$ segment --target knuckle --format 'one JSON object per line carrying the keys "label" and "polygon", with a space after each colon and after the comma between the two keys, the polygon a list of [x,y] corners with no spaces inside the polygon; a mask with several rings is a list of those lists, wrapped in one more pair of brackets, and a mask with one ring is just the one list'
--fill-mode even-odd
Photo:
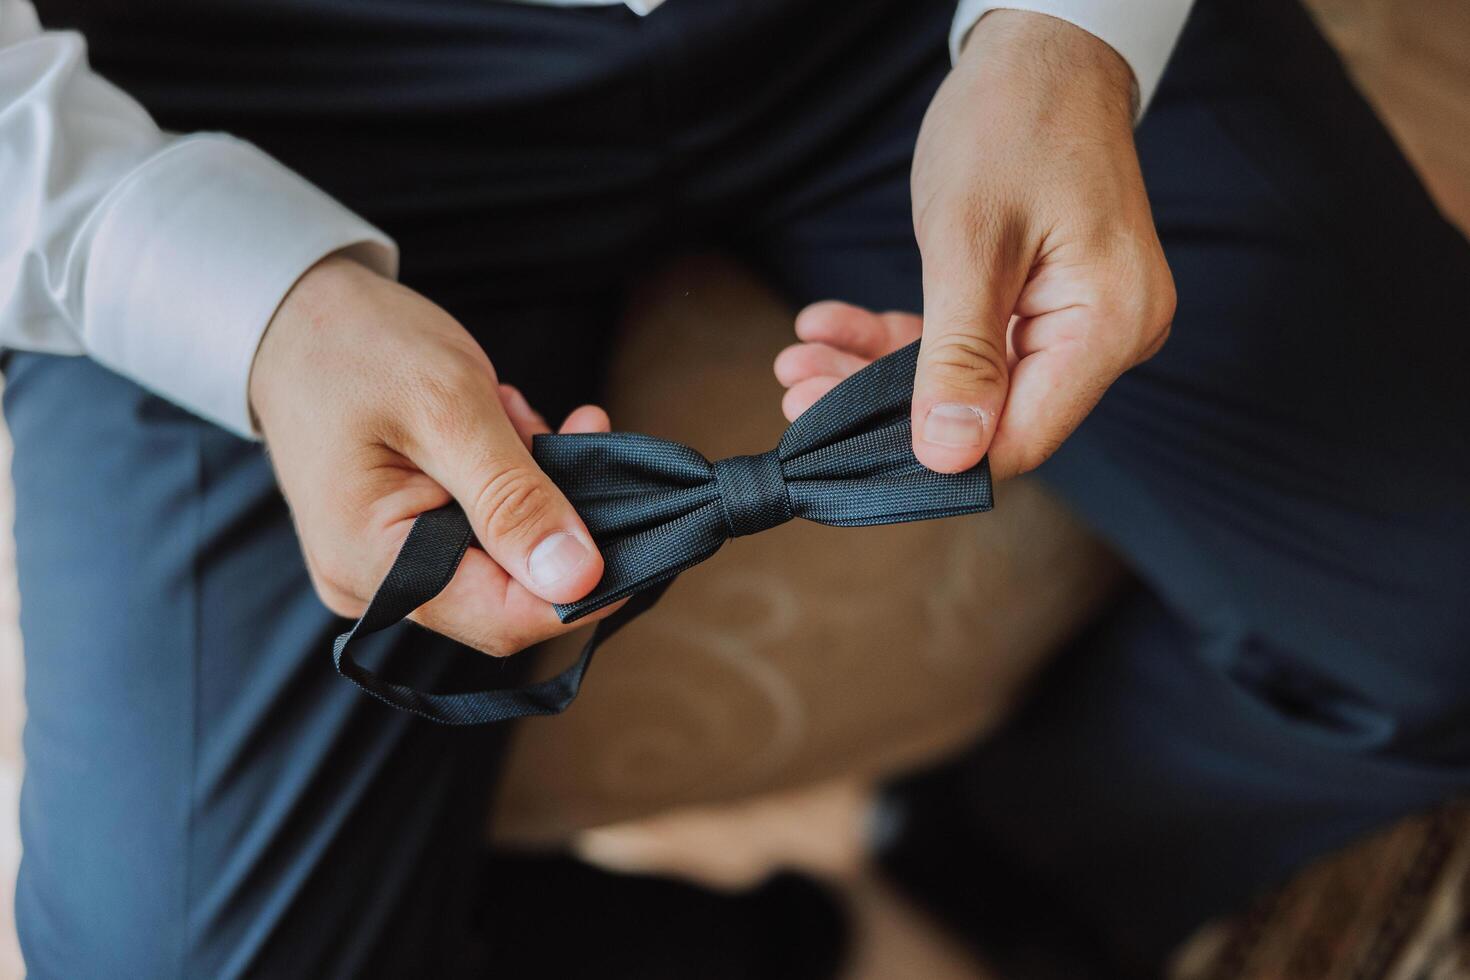
{"label": "knuckle", "polygon": [[319,584],[316,590],[319,598],[329,611],[340,617],[348,619],[358,619],[366,609],[366,603],[340,592]]}
{"label": "knuckle", "polygon": [[535,635],[527,626],[501,624],[496,626],[476,629],[469,636],[457,638],[481,653],[494,658],[503,658],[521,652],[548,637]]}
{"label": "knuckle", "polygon": [[314,590],[324,605],[335,614],[347,618],[357,618],[365,610],[367,603],[358,597],[355,591],[338,569],[308,561],[308,571]]}
{"label": "knuckle", "polygon": [[465,389],[452,378],[435,374],[415,378],[411,385],[411,402],[414,406],[416,419],[429,431],[442,438],[452,439],[469,435],[472,423],[466,408],[470,402],[465,395]]}
{"label": "knuckle", "polygon": [[994,339],[987,336],[964,333],[953,333],[937,337],[930,346],[925,363],[932,374],[947,384],[962,388],[980,388],[1003,383],[1006,379],[1005,352]]}
{"label": "knuckle", "polygon": [[[1114,265],[1115,271],[1098,305],[1103,321],[1121,328],[1116,349],[1120,359],[1120,370],[1149,359],[1162,348],[1169,335],[1177,303],[1177,297],[1171,273],[1161,253],[1155,248],[1134,250],[1130,258],[1117,260]],[[1131,343],[1124,341],[1125,337],[1133,339]]]}
{"label": "knuckle", "polygon": [[1153,320],[1160,330],[1165,332],[1169,330],[1177,311],[1177,291],[1171,274],[1166,266],[1157,288],[1153,292],[1155,299],[1153,313]]}
{"label": "knuckle", "polygon": [[1044,463],[1060,448],[1062,439],[1054,436],[1045,436],[1035,440],[1022,451],[1019,461],[1019,473],[1026,473],[1037,469]]}
{"label": "knuckle", "polygon": [[539,473],[529,466],[514,464],[498,468],[476,496],[475,509],[490,539],[513,538],[530,534],[551,515],[555,507],[553,497]]}
{"label": "knuckle", "polygon": [[488,656],[499,658],[514,653],[514,649],[503,644],[500,636],[492,629],[479,626],[467,629],[453,617],[446,615],[439,605],[441,600],[435,600],[412,612],[408,618],[429,630],[449,637],[460,643]]}
{"label": "knuckle", "polygon": [[994,277],[1006,270],[1020,270],[1025,266],[1026,244],[1029,238],[1026,218],[1023,212],[1013,207],[992,201],[977,199],[969,202],[962,214],[962,223],[959,230],[961,252],[968,267],[985,277]]}
{"label": "knuckle", "polygon": [[548,638],[524,630],[504,630],[489,638],[483,650],[487,655],[498,658],[510,656],[523,651]]}
{"label": "knuckle", "polygon": [[1149,291],[1146,308],[1143,315],[1143,341],[1140,361],[1149,359],[1161,350],[1169,338],[1177,305],[1177,296],[1172,279],[1165,267],[1163,276]]}
{"label": "knuckle", "polygon": [[487,360],[464,355],[438,358],[433,365],[414,370],[401,379],[403,403],[409,405],[414,427],[431,435],[433,439],[454,443],[472,438],[482,426],[481,412],[485,404],[499,404],[495,375]]}
{"label": "knuckle", "polygon": [[1155,329],[1145,344],[1139,358],[1139,362],[1147,361],[1159,353],[1167,342],[1172,331],[1172,321],[1167,321],[1160,327]]}
{"label": "knuckle", "polygon": [[934,186],[916,181],[912,182],[914,230],[926,263],[936,263],[975,274],[991,275],[1020,265],[1033,239],[1034,215],[1025,203],[1005,194],[982,193],[970,188],[959,192],[944,185]]}
{"label": "knuckle", "polygon": [[468,635],[455,637],[456,640],[487,656],[494,658],[503,658],[517,652],[522,648],[514,645],[513,639],[498,631],[486,629],[472,631]]}

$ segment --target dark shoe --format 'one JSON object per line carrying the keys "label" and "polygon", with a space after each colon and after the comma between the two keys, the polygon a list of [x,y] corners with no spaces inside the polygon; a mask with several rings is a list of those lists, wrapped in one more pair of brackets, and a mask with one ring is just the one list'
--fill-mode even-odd
{"label": "dark shoe", "polygon": [[1110,958],[1080,923],[1069,921],[1059,901],[1035,888],[996,849],[982,840],[966,817],[962,759],[888,785],[880,798],[878,864],[883,875],[905,896],[969,948],[999,975],[1011,980],[1110,980],[1130,975],[1110,964]]}
{"label": "dark shoe", "polygon": [[499,856],[487,862],[487,976],[495,978],[549,978],[555,980],[820,980],[836,977],[844,964],[850,930],[845,909],[831,890],[807,877],[789,873],[775,876],[759,887],[739,893],[710,891],[675,879],[607,873],[570,857]]}

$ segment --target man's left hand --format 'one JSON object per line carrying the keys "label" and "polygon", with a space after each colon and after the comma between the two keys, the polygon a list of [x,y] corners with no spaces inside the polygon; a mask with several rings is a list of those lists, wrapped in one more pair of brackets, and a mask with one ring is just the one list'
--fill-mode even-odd
{"label": "man's left hand", "polygon": [[[1068,437],[1119,375],[1154,354],[1164,344],[1174,309],[1174,287],[1151,218],[1132,135],[1133,77],[1125,62],[1106,44],[1072,24],[1040,14],[1001,10],[986,15],[975,27],[959,62],[934,97],[918,136],[912,172],[914,222],[923,264],[924,319],[913,406],[914,451],[920,462],[941,473],[968,470],[988,451],[994,476],[1006,478],[1037,467]],[[921,323],[912,316],[871,314],[843,304],[823,303],[805,309],[796,322],[800,343],[779,357],[776,374],[789,389],[784,408],[792,416],[858,366],[912,339]]]}

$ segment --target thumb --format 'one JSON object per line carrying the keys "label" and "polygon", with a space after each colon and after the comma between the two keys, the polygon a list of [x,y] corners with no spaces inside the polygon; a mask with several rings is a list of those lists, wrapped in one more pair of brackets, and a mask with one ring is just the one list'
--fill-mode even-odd
{"label": "thumb", "polygon": [[464,509],[483,548],[498,565],[533,594],[549,602],[570,602],[587,595],[601,578],[604,564],[585,526],[563,494],[538,467],[492,389],[484,398],[460,400],[468,416],[416,440],[424,453],[414,461],[449,492]]}
{"label": "thumb", "polygon": [[937,472],[960,472],[977,465],[991,443],[1006,400],[1008,387],[1007,326],[1022,284],[1009,268],[982,270],[941,262],[936,269],[926,260],[924,278],[925,311],[912,406],[913,449],[920,463]]}

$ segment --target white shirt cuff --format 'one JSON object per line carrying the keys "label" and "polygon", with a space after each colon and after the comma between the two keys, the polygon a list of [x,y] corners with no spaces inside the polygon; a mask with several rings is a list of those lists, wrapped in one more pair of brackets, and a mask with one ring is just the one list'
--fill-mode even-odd
{"label": "white shirt cuff", "polygon": [[1012,9],[1046,14],[1069,22],[1089,32],[1112,47],[1132,69],[1138,90],[1138,118],[1142,117],[1155,91],[1190,10],[1192,0],[1005,0],[998,2],[983,0],[960,0],[950,35],[951,58],[957,62],[963,42],[979,19],[993,9]]}
{"label": "white shirt cuff", "polygon": [[254,437],[248,406],[248,377],[258,344],[278,305],[298,278],[321,258],[344,249],[385,275],[396,276],[397,250],[390,238],[252,145],[223,135],[205,134],[182,138],[113,190],[92,238],[84,295],[86,347],[93,358],[201,416],[247,437]]}

